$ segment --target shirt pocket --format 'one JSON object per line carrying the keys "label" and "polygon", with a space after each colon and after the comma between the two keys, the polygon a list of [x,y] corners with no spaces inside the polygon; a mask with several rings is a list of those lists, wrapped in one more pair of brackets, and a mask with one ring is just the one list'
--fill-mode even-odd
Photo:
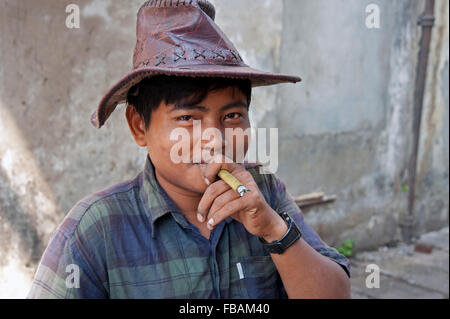
{"label": "shirt pocket", "polygon": [[279,288],[278,273],[274,264],[270,256],[253,256],[251,257],[246,257],[240,258],[239,263],[236,265],[245,295],[245,291],[248,298],[255,299],[275,299],[279,298]]}

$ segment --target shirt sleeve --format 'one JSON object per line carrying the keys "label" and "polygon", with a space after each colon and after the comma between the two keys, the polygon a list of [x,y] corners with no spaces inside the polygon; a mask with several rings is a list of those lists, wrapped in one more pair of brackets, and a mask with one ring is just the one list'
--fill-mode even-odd
{"label": "shirt sleeve", "polygon": [[278,177],[273,174],[270,174],[269,183],[269,187],[271,190],[271,206],[277,213],[287,212],[299,228],[302,234],[302,238],[319,253],[329,258],[339,264],[344,270],[350,278],[350,262],[346,257],[333,248],[324,243],[316,232],[305,222],[303,214],[294,200],[287,190],[285,185]]}
{"label": "shirt sleeve", "polygon": [[[58,228],[52,237],[41,259],[29,292],[27,296],[28,299],[56,299],[107,298],[107,292],[101,278],[102,271],[99,271],[104,267],[100,264],[96,244],[100,242],[95,239],[95,234],[91,234],[93,231],[93,227],[86,227],[86,219],[80,221],[71,219],[69,215]],[[72,223],[76,223],[76,228],[69,235],[66,231]]]}

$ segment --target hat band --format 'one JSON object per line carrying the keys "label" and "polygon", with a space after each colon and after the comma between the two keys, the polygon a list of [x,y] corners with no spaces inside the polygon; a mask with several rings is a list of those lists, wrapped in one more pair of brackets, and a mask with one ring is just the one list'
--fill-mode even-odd
{"label": "hat band", "polygon": [[180,46],[182,45],[177,45],[175,48],[167,50],[152,58],[144,59],[136,64],[133,69],[149,67],[174,67],[186,65],[199,65],[204,64],[225,65],[246,66],[242,58],[238,52],[234,50],[227,49],[207,50],[209,49],[189,48],[185,49]]}

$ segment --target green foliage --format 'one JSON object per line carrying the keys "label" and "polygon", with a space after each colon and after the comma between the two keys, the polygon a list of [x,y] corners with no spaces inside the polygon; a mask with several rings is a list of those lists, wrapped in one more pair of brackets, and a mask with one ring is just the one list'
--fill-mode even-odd
{"label": "green foliage", "polygon": [[408,184],[403,184],[401,187],[401,188],[403,192],[408,192],[409,190],[409,188]]}
{"label": "green foliage", "polygon": [[353,252],[355,241],[354,239],[348,239],[344,241],[342,245],[338,247],[338,251],[342,254],[347,257],[351,257],[353,254]]}

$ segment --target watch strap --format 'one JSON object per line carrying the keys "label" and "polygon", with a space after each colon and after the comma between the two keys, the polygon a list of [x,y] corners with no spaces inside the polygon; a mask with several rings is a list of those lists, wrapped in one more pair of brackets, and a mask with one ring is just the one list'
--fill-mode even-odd
{"label": "watch strap", "polygon": [[279,240],[269,243],[260,237],[259,239],[262,243],[265,250],[271,253],[281,254],[282,253],[298,240],[301,238],[301,233],[299,229],[295,223],[286,212],[280,213],[280,215],[286,223],[288,227],[288,229],[284,236]]}

